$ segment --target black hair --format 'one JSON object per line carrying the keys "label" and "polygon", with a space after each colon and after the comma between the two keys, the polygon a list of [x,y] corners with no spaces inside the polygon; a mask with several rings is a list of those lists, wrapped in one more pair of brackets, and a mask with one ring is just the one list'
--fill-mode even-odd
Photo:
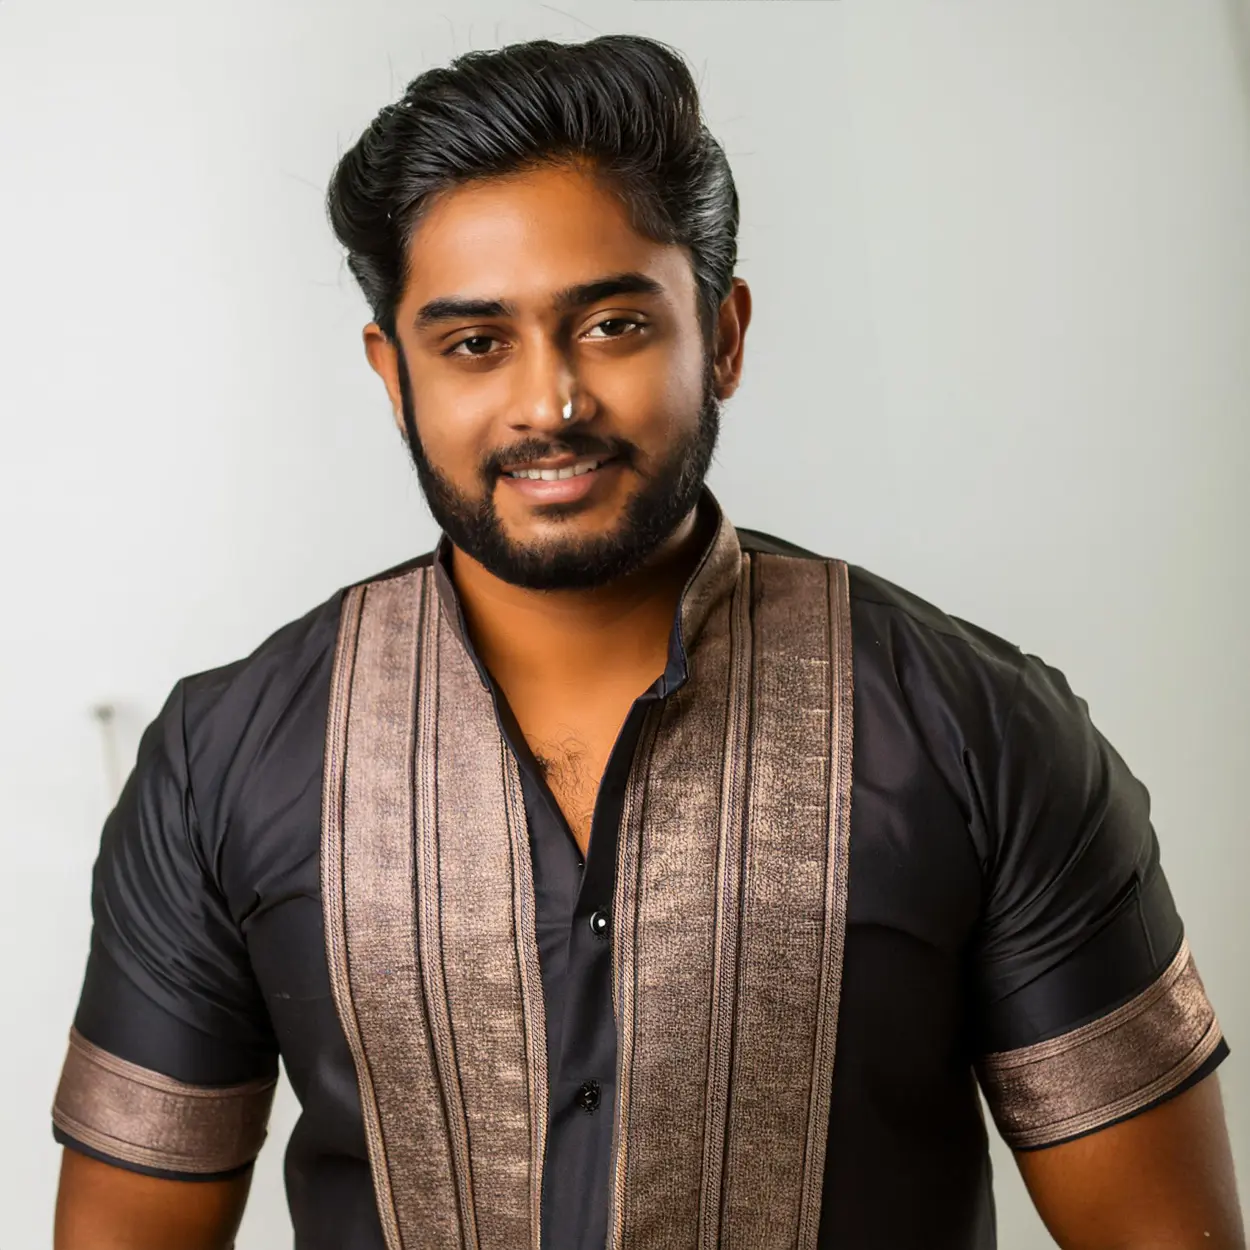
{"label": "black hair", "polygon": [[683,245],[691,256],[703,332],[710,340],[718,307],[729,292],[737,257],[738,199],[725,153],[702,121],[697,86],[681,55],[659,42],[638,36],[612,35],[573,45],[540,40],[466,54],[411,81],[398,103],[384,107],[358,141],[338,162],[328,189],[327,206],[331,224],[379,327],[394,340],[396,308],[407,280],[407,248],[428,197],[465,182],[547,166],[588,167],[622,198],[637,231],[658,242]]}

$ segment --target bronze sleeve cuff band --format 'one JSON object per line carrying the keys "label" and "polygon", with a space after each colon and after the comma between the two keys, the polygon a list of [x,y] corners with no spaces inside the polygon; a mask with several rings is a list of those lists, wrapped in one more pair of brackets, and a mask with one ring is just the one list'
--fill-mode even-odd
{"label": "bronze sleeve cuff band", "polygon": [[186,1084],[121,1059],[90,1043],[74,1029],[53,1108],[53,1122],[65,1135],[118,1162],[183,1174],[225,1173],[251,1162],[259,1152],[265,1135],[276,1079],[271,1077],[228,1087],[203,1087]]}
{"label": "bronze sleeve cuff band", "polygon": [[1048,1041],[986,1056],[980,1063],[980,1079],[999,1130],[1009,1146],[1020,1150],[1055,1144],[1090,1132],[1147,1108],[1177,1088],[1203,1066],[1222,1041],[1221,1029],[1206,995],[1185,940],[1169,966],[1149,988],[1108,1015]]}

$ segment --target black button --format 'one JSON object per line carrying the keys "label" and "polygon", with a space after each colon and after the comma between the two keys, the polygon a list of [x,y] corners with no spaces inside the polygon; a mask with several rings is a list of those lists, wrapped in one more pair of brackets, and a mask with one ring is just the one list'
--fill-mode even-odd
{"label": "black button", "polygon": [[588,1113],[592,1113],[598,1108],[600,1100],[600,1087],[597,1081],[587,1081],[582,1084],[576,1096],[577,1105]]}
{"label": "black button", "polygon": [[609,928],[609,913],[604,910],[596,910],[592,915],[589,922],[591,931],[596,938],[606,939]]}

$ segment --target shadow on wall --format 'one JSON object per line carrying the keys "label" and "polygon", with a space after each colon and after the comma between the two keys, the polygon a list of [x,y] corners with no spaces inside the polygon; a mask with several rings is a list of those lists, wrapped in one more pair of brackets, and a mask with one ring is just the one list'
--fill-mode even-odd
{"label": "shadow on wall", "polygon": [[1250,0],[1225,0],[1225,8],[1236,67],[1236,72],[1241,88],[1248,115],[1250,115]]}

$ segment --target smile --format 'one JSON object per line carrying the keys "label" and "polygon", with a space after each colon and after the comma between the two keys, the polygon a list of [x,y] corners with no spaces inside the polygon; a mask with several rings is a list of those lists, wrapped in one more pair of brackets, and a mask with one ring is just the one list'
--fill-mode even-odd
{"label": "smile", "polygon": [[507,471],[506,476],[515,479],[550,481],[560,481],[582,476],[595,470],[605,463],[605,457],[583,459],[557,467],[524,467]]}

